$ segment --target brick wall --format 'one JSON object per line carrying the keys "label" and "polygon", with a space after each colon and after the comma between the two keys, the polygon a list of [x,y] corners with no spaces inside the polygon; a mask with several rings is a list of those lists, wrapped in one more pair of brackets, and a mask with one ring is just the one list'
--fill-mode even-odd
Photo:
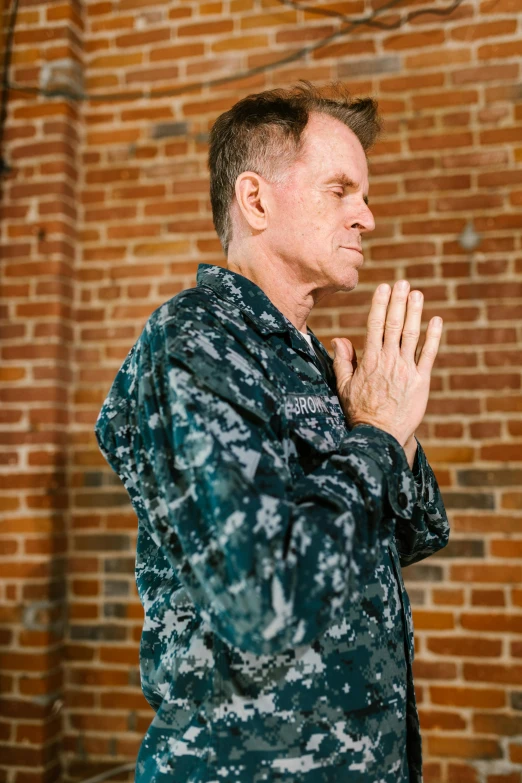
{"label": "brick wall", "polygon": [[[71,497],[69,493],[70,437],[75,415],[72,397],[74,377],[75,265],[80,259],[77,230],[80,202],[78,161],[81,129],[79,105],[61,99],[47,100],[11,91],[3,154],[12,170],[2,184],[0,347],[0,728],[0,781],[46,781],[59,780],[67,661],[66,646],[67,547]],[[59,4],[21,3],[15,34],[11,78],[21,84],[44,84],[51,90],[75,79],[81,71],[80,18],[73,0]]]}
{"label": "brick wall", "polygon": [[[138,652],[142,615],[133,580],[136,520],[122,487],[97,450],[92,427],[115,373],[154,308],[194,282],[198,262],[225,263],[211,220],[206,162],[207,133],[217,115],[244,95],[306,78],[319,84],[341,78],[356,94],[377,96],[386,121],[386,134],[371,155],[370,197],[378,227],[366,241],[366,256],[357,291],[323,300],[308,322],[329,349],[331,336],[347,335],[361,349],[370,297],[377,283],[406,277],[425,294],[424,324],[434,314],[444,315],[445,328],[426,417],[419,434],[441,485],[452,524],[451,542],[442,553],[404,571],[414,606],[417,691],[424,739],[426,783],[522,783],[522,395],[521,391],[522,255],[522,7],[519,0],[466,0],[448,17],[406,14],[447,3],[410,0],[375,17],[386,26],[404,20],[400,30],[362,26],[287,64],[218,86],[194,88],[174,95],[147,95],[269,65],[333,35],[340,21],[266,0],[189,1],[119,0],[42,2],[26,0],[20,4],[10,79],[19,85],[78,90],[106,98],[83,100],[11,90],[3,154],[12,169],[2,183],[0,345],[0,658],[0,783],[77,781],[133,760],[152,714],[139,689]],[[338,4],[314,0],[313,6],[360,17],[379,9],[382,0],[349,0]],[[480,240],[474,251],[464,250],[458,238],[471,218]]]}

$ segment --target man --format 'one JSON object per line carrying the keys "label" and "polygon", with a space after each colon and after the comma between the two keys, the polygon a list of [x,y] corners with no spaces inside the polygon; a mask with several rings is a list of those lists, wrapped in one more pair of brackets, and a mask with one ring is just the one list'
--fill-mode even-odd
{"label": "man", "polygon": [[95,428],[100,448],[128,491],[139,520],[136,577],[145,617],[140,653],[143,692],[156,713],[139,751],[136,774],[137,783],[255,783],[281,781],[296,783],[420,783],[421,743],[411,668],[414,652],[411,612],[400,569],[446,546],[449,530],[436,479],[414,434],[424,415],[442,324],[432,318],[418,364],[415,360],[423,299],[404,281],[379,287],[373,296],[364,355],[359,364],[349,339],[337,338],[334,362],[305,322],[314,305],[326,293],[355,288],[363,259],[360,239],[375,226],[369,206],[366,151],[379,131],[375,101],[353,101],[340,86],[330,99],[306,82],[290,91],[278,90],[246,97],[215,121],[210,140],[211,197],[215,226],[227,256],[227,268],[200,263],[195,288],[183,291],[154,312],[116,377]]}

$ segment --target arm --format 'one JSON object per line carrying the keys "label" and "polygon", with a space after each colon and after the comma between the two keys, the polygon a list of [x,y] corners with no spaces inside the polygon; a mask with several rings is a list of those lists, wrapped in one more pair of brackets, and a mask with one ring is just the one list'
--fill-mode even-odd
{"label": "arm", "polygon": [[395,532],[395,537],[400,563],[402,567],[415,563],[442,549],[448,542],[450,529],[441,494],[434,474],[428,463],[422,445],[417,440],[417,449],[412,470],[414,477],[417,497],[412,518],[408,521],[398,520]]}
{"label": "arm", "polygon": [[[292,646],[309,643],[332,623],[350,597],[359,574],[378,562],[383,538],[391,536],[397,516],[406,522],[413,514],[414,484],[402,447],[392,436],[371,425],[360,425],[345,435],[337,451],[329,453],[319,467],[294,485],[285,455],[285,424],[283,399],[238,344],[223,331],[196,324],[192,338],[177,336],[179,329],[152,334],[143,347],[139,367],[134,448],[141,455],[132,482],[147,511],[154,540],[158,541],[202,616],[227,643],[257,654],[273,654]],[[115,424],[113,444],[101,424],[97,433],[106,455],[127,449],[128,429]],[[127,439],[119,445],[119,433]],[[114,458],[110,464],[120,473]]]}

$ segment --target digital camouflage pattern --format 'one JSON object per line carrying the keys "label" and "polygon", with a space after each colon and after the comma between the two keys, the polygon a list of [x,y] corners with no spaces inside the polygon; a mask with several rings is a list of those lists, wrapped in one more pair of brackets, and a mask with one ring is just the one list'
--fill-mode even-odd
{"label": "digital camouflage pattern", "polygon": [[124,483],[139,520],[136,566],[137,587],[146,613],[140,649],[142,688],[156,714],[141,745],[136,768],[136,783],[418,783],[422,780],[420,735],[411,668],[414,653],[411,609],[400,570],[447,545],[449,528],[438,485],[419,443],[413,476],[398,440],[370,424],[349,429],[338,399],[331,357],[311,331],[313,348],[254,282],[223,267],[199,264],[196,287],[185,290],[155,310],[123,363],[94,427],[101,451]]}

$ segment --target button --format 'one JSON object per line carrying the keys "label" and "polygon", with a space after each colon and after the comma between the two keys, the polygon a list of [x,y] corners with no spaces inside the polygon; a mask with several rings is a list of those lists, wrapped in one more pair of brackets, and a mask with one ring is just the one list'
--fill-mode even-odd
{"label": "button", "polygon": [[402,509],[406,508],[408,504],[408,500],[406,494],[403,492],[399,492],[398,497],[398,501],[399,505]]}

